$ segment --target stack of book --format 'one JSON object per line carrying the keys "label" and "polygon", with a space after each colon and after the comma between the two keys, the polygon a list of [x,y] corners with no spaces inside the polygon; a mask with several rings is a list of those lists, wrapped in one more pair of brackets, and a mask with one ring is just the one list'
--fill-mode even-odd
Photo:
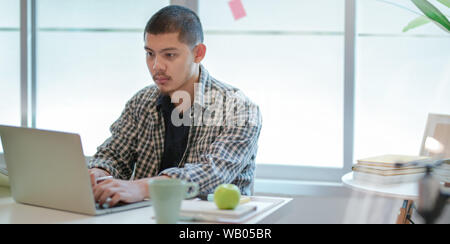
{"label": "stack of book", "polygon": [[367,182],[379,184],[394,184],[417,181],[424,176],[426,169],[426,165],[432,163],[431,157],[399,155],[384,155],[357,160],[357,164],[352,167],[354,180],[362,182]]}
{"label": "stack of book", "polygon": [[443,164],[437,167],[433,170],[433,174],[440,182],[444,182],[448,188],[449,186],[450,188],[450,160],[446,160]]}

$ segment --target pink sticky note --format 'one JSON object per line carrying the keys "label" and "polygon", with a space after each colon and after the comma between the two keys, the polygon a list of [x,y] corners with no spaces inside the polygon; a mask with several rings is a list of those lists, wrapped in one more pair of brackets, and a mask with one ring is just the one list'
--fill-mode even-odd
{"label": "pink sticky note", "polygon": [[241,0],[232,0],[228,3],[230,7],[233,14],[235,21],[247,16],[245,15],[247,15]]}

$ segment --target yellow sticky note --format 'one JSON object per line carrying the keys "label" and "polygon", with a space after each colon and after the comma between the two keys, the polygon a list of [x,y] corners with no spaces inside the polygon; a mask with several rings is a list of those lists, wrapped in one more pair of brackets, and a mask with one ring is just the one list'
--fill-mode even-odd
{"label": "yellow sticky note", "polygon": [[251,200],[251,198],[246,196],[242,196],[240,200],[240,204],[244,204],[250,202]]}

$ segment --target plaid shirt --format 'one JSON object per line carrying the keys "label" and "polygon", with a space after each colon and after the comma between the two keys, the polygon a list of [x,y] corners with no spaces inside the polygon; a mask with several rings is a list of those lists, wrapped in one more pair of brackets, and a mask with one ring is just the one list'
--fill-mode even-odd
{"label": "plaid shirt", "polygon": [[[205,195],[213,192],[219,184],[230,183],[237,185],[243,195],[250,195],[253,185],[257,144],[261,128],[261,115],[258,107],[242,94],[238,89],[222,83],[211,77],[205,68],[201,66],[200,80],[195,89],[194,101],[190,111],[190,125],[187,148],[181,161],[177,167],[166,169],[159,174],[200,184],[200,194]],[[112,136],[101,145],[89,164],[89,168],[101,168],[107,170],[114,178],[129,180],[134,173],[135,179],[139,179],[153,177],[158,175],[164,149],[165,128],[162,113],[158,108],[157,103],[158,98],[161,94],[157,86],[152,85],[138,92],[127,104],[119,119],[110,128]]]}

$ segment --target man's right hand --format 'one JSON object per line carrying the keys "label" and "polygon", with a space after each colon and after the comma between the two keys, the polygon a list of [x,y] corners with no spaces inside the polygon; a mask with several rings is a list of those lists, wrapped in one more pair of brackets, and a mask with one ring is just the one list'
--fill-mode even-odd
{"label": "man's right hand", "polygon": [[97,179],[103,177],[110,176],[109,172],[106,171],[102,169],[96,168],[91,168],[93,169],[89,169],[90,178],[92,187],[96,186],[97,182]]}

